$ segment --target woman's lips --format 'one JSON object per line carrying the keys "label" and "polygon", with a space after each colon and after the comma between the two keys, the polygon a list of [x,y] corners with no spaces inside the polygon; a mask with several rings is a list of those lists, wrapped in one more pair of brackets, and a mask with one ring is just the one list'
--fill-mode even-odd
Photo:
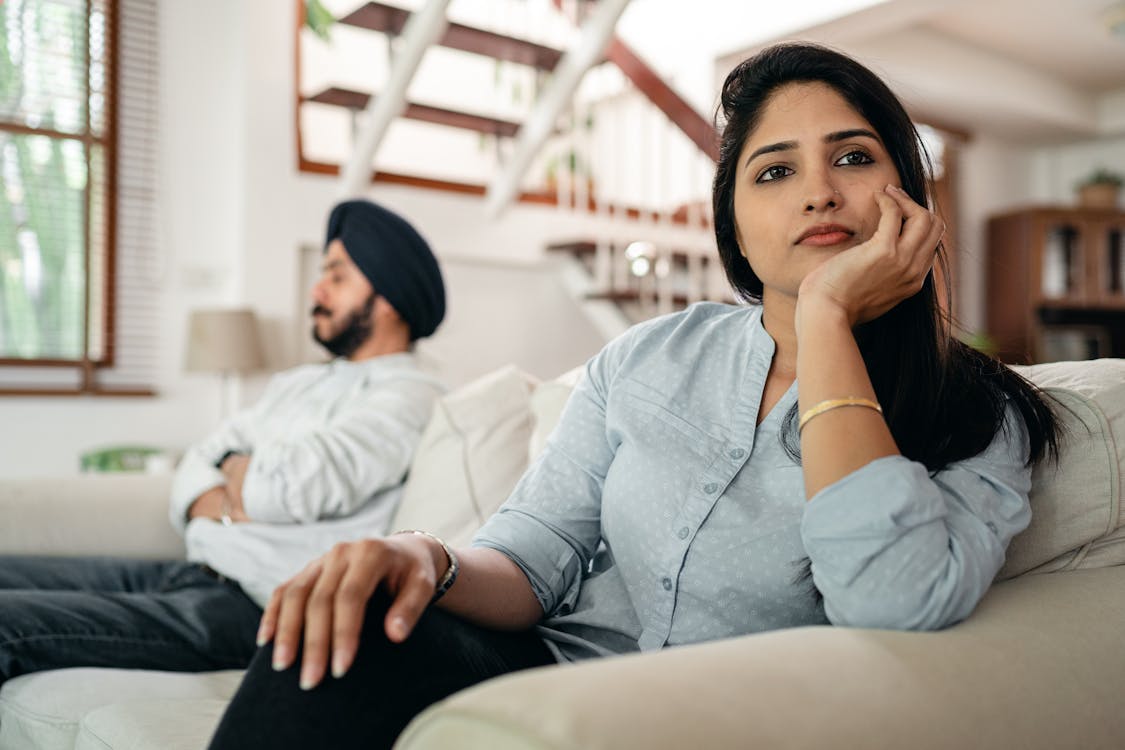
{"label": "woman's lips", "polygon": [[827,225],[812,226],[798,238],[797,244],[816,246],[829,246],[845,242],[853,237],[854,232],[841,225]]}
{"label": "woman's lips", "polygon": [[850,232],[836,230],[829,232],[813,234],[802,239],[799,244],[817,246],[828,246],[838,244],[848,240],[853,236]]}

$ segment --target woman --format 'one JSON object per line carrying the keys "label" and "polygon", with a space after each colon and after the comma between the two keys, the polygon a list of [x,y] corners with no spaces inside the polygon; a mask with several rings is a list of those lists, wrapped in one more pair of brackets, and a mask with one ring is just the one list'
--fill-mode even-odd
{"label": "woman", "polygon": [[260,651],[218,731],[213,747],[389,746],[407,722],[427,705],[463,687],[517,669],[815,623],[906,629],[941,629],[969,615],[1002,565],[1006,545],[1029,521],[1030,466],[1056,447],[1057,424],[1042,396],[1010,370],[953,340],[935,294],[933,268],[941,265],[943,223],[925,208],[925,174],[918,136],[899,101],[873,73],[843,55],[812,45],[781,45],[740,64],[722,89],[723,136],[713,195],[717,242],[730,281],[749,306],[704,304],[636,326],[591,360],[544,452],[468,549],[449,551],[441,541],[417,532],[340,546],[277,591],[262,618]]}

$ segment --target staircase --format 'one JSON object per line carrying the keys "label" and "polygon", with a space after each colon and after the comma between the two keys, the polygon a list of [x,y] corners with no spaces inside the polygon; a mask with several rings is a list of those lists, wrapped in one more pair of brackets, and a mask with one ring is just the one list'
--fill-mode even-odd
{"label": "staircase", "polygon": [[[516,200],[583,217],[584,236],[561,237],[550,244],[549,251],[584,269],[585,286],[575,291],[587,298],[614,303],[631,322],[678,309],[700,299],[730,299],[713,246],[709,196],[716,146],[710,123],[699,115],[619,38],[608,43],[603,60],[590,69],[520,184]],[[474,4],[452,0],[448,24],[423,59],[409,87],[402,114],[391,125],[373,163],[372,180],[484,196],[489,182],[511,156],[515,140],[566,49],[577,42],[580,27],[591,8],[586,0],[496,0]],[[300,170],[335,175],[349,158],[366,107],[390,72],[401,33],[422,0],[398,0],[403,7],[375,1],[321,0],[337,19],[328,45],[303,26],[303,0],[296,35],[298,159]]]}

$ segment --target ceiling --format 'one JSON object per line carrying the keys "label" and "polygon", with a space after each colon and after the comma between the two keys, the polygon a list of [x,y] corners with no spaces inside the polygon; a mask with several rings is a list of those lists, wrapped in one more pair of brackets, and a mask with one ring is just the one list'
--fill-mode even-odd
{"label": "ceiling", "polygon": [[1082,90],[1094,93],[1104,93],[1125,87],[1125,26],[1116,37],[1108,31],[1105,20],[1113,3],[1106,0],[988,0],[966,6],[940,10],[922,23],[927,27],[1004,56]]}
{"label": "ceiling", "polygon": [[[917,114],[966,132],[992,132],[1016,140],[1042,143],[1125,136],[1125,33],[1113,35],[1106,22],[1110,13],[1125,13],[1125,3],[1112,0],[891,0],[818,24],[792,31],[780,38],[818,41],[840,48],[871,65],[884,76]],[[719,59],[720,70],[766,43],[757,43]]]}

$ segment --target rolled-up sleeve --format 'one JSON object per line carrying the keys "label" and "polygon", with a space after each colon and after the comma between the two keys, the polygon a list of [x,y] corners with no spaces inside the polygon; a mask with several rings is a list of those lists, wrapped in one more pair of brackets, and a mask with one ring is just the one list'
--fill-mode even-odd
{"label": "rolled-up sleeve", "polygon": [[606,412],[607,395],[634,333],[628,332],[589,361],[542,453],[519,481],[510,498],[475,535],[472,546],[497,549],[515,562],[526,574],[546,616],[566,614],[574,608],[582,580],[601,541],[601,501],[605,478],[617,449],[607,429]]}
{"label": "rolled-up sleeve", "polygon": [[818,492],[806,505],[801,528],[803,542],[812,564],[814,582],[824,597],[825,613],[832,624],[863,627],[923,630],[946,628],[970,615],[1003,564],[1007,544],[1030,523],[1028,441],[1021,416],[1010,407],[1003,427],[983,454],[953,464],[932,477],[923,465],[898,455],[878,459]]}

